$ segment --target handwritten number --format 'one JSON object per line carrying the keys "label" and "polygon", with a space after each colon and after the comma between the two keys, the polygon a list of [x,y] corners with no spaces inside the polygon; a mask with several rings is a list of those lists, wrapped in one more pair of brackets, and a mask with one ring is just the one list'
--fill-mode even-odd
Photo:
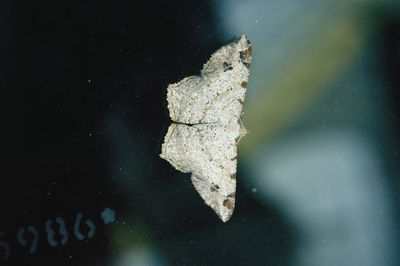
{"label": "handwritten number", "polygon": [[[49,242],[50,246],[55,247],[59,244],[58,243],[55,239],[55,232],[52,228],[53,221],[50,219],[46,221],[45,228],[47,236],[48,244]],[[61,241],[61,245],[65,245],[68,241],[68,232],[67,232],[64,219],[58,217],[55,219],[59,227],[58,230],[58,235],[59,233],[62,237]]]}
{"label": "handwritten number", "polygon": [[24,227],[22,228],[20,228],[17,234],[17,240],[21,246],[28,246],[28,241],[25,237],[25,233],[26,231],[32,235],[32,243],[30,243],[29,253],[33,254],[37,249],[38,242],[39,238],[39,234],[37,230],[34,226],[30,225],[27,227],[27,231]]}
{"label": "handwritten number", "polygon": [[[82,218],[82,213],[78,213],[76,219],[75,218],[74,229],[73,228],[75,236],[78,240],[82,240],[85,238],[83,234],[82,234],[80,230],[80,226]],[[89,228],[89,233],[88,231],[87,235],[89,239],[93,237],[95,233],[96,229],[95,224],[90,220],[86,220],[85,223]]]}
{"label": "handwritten number", "polygon": [[[59,245],[63,246],[66,245],[69,239],[69,234],[67,230],[65,220],[60,217],[56,217],[54,220],[50,219],[45,222],[45,231],[49,245],[54,248]],[[26,227],[21,227],[18,231],[16,236],[17,238],[17,243],[23,247],[27,247],[30,254],[35,253],[38,247],[39,237],[39,232],[34,226],[30,225]],[[84,223],[88,229],[86,236],[81,232],[81,226],[83,214],[78,212],[73,227],[73,233],[78,240],[90,239],[94,237],[96,231],[96,227],[93,221],[89,219],[85,219]],[[0,259],[7,260],[12,252],[9,244],[7,241],[1,239],[4,235],[4,233],[0,231]],[[112,209],[106,208],[101,212],[100,216],[104,223],[105,224],[109,224],[116,221],[116,212]],[[61,240],[57,241],[56,238],[56,234],[61,235]],[[56,232],[53,228],[53,226],[59,229]]]}
{"label": "handwritten number", "polygon": [[[8,259],[8,258],[10,255],[10,248],[9,244],[5,241],[0,241],[0,249],[1,249],[5,250],[2,252],[4,253],[0,253],[0,259],[1,258],[4,260]],[[0,237],[1,237],[5,234],[1,232],[0,233]],[[1,255],[2,254],[2,256]]]}

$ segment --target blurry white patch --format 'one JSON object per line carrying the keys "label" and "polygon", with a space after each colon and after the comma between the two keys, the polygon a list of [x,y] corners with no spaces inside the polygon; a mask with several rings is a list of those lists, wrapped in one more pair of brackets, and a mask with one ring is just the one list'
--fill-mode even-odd
{"label": "blurry white patch", "polygon": [[186,173],[192,173],[191,179],[194,186],[204,200],[218,215],[222,221],[226,222],[231,216],[235,207],[237,151],[237,142],[247,133],[240,120],[247,84],[251,59],[251,44],[243,34],[240,39],[217,50],[203,67],[200,76],[193,76],[187,77],[177,83],[168,85],[167,99],[170,116],[173,122],[170,126],[164,140],[160,157],[166,160],[179,171]]}
{"label": "blurry white patch", "polygon": [[393,249],[396,245],[396,232],[389,195],[387,178],[381,164],[382,160],[373,145],[373,141],[363,133],[350,128],[343,127],[338,130],[332,129],[324,131],[320,130],[298,132],[293,136],[284,138],[257,154],[249,160],[253,181],[259,191],[258,195],[265,198],[269,205],[275,204],[299,230],[299,244],[294,265],[299,266],[342,265],[361,265],[365,266],[384,265],[397,265],[390,262],[395,254]]}
{"label": "blurry white patch", "polygon": [[166,262],[159,252],[153,248],[149,248],[144,246],[145,247],[141,247],[134,249],[126,250],[115,259],[111,265],[116,266],[125,266],[140,265],[157,266],[162,265],[166,265]]}

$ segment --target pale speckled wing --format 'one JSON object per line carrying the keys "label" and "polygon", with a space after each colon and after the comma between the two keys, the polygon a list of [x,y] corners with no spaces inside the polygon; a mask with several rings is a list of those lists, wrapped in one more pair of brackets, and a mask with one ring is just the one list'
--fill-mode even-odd
{"label": "pale speckled wing", "polygon": [[171,119],[175,122],[171,124],[165,137],[160,156],[169,162],[178,170],[187,173],[192,173],[192,181],[196,189],[204,200],[218,215],[225,223],[231,216],[235,207],[237,142],[245,134],[245,130],[240,121],[251,61],[251,44],[243,34],[240,39],[217,50],[203,67],[200,76],[192,76],[185,78],[179,82],[168,86],[167,99]]}
{"label": "pale speckled wing", "polygon": [[240,124],[233,123],[229,126],[214,124],[202,124],[190,126],[182,124],[177,124],[173,123],[169,128],[162,149],[161,157],[165,159],[178,170],[192,173],[192,181],[196,189],[204,200],[207,205],[211,206],[223,221],[227,221],[233,213],[235,202],[236,178],[236,169],[237,141],[240,135]]}
{"label": "pale speckled wing", "polygon": [[204,66],[200,76],[192,76],[185,78],[179,82],[168,86],[167,100],[171,118],[174,122],[190,124],[205,123],[228,123],[232,120],[239,120],[242,110],[242,105],[244,100],[249,72],[249,68],[251,60],[251,45],[247,38],[243,35],[239,40],[228,45],[224,46],[215,52]]}

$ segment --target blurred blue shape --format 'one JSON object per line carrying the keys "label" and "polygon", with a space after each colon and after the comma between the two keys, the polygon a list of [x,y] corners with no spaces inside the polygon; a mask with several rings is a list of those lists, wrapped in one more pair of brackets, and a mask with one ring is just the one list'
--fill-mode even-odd
{"label": "blurred blue shape", "polygon": [[109,224],[115,222],[116,218],[115,219],[116,212],[113,210],[109,208],[105,208],[101,214],[101,218],[102,218],[104,223],[107,224]]}

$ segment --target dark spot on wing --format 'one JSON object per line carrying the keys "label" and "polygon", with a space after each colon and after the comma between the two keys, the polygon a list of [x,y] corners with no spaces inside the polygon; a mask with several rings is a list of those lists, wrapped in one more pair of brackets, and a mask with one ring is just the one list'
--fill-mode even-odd
{"label": "dark spot on wing", "polygon": [[230,174],[230,178],[232,179],[236,179],[236,173],[232,173],[234,174]]}
{"label": "dark spot on wing", "polygon": [[247,83],[248,82],[244,81],[241,83],[241,87],[246,88],[247,88]]}
{"label": "dark spot on wing", "polygon": [[250,67],[252,56],[252,50],[250,46],[249,48],[243,51],[240,51],[240,59],[243,64],[249,69]]}
{"label": "dark spot on wing", "polygon": [[218,185],[214,184],[212,184],[210,188],[210,189],[211,192],[215,192],[219,190],[220,188]]}
{"label": "dark spot on wing", "polygon": [[230,198],[228,198],[223,201],[223,205],[230,210],[233,210],[235,206],[234,202],[235,201]]}
{"label": "dark spot on wing", "polygon": [[224,72],[229,71],[227,70],[232,70],[233,69],[232,65],[226,62],[224,62],[223,65]]}

